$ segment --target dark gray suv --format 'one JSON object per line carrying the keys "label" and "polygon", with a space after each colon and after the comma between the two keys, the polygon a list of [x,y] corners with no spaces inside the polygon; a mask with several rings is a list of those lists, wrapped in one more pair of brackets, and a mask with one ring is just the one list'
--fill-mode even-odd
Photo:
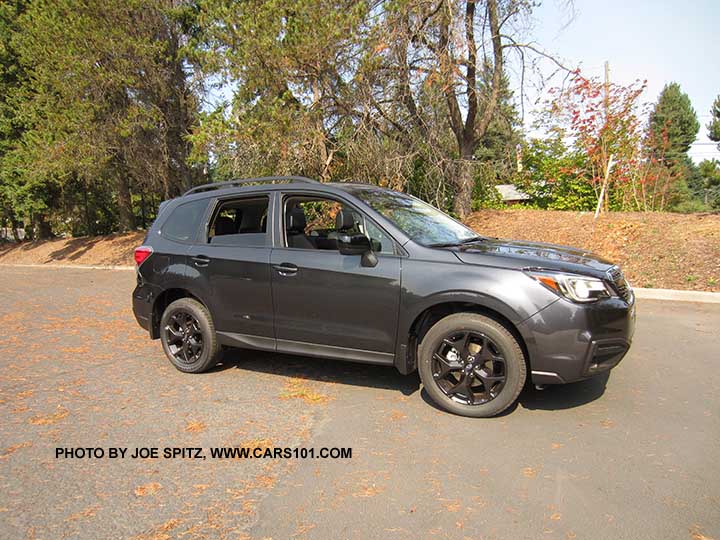
{"label": "dark gray suv", "polygon": [[222,347],[237,347],[394,366],[405,375],[417,369],[427,393],[444,409],[462,415],[480,417],[496,415],[514,403],[527,380],[540,384],[575,382],[617,366],[630,347],[635,317],[633,293],[618,267],[580,249],[483,237],[433,207],[411,196],[371,185],[347,183],[321,183],[301,177],[272,177],[211,184],[194,188],[181,197],[163,203],[142,247],[136,248],[137,286],[132,295],[135,318],[153,339],[160,339],[167,357],[180,371],[196,373],[210,369],[217,361]]}

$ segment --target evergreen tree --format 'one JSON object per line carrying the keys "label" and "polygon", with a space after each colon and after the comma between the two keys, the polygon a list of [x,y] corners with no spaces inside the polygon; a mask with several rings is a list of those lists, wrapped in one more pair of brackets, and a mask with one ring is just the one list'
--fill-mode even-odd
{"label": "evergreen tree", "polygon": [[711,112],[712,121],[707,125],[709,139],[713,141],[718,142],[718,148],[720,151],[720,94],[715,100],[712,107]]}
{"label": "evergreen tree", "polygon": [[189,150],[188,134],[198,108],[198,100],[190,88],[184,50],[185,32],[189,10],[168,0],[108,0],[104,2],[86,2],[79,0],[35,0],[18,19],[11,43],[27,76],[8,93],[18,118],[22,119],[22,137],[13,143],[3,162],[3,174],[12,176],[17,182],[16,210],[33,217],[43,237],[49,233],[48,219],[54,216],[56,228],[69,227],[71,232],[88,234],[134,229],[137,214],[146,215],[144,194],[155,192],[167,197],[177,195],[192,184],[193,172],[186,163]]}
{"label": "evergreen tree", "polygon": [[667,196],[668,207],[672,209],[689,204],[692,194],[687,184],[695,173],[695,167],[687,152],[695,140],[700,127],[695,110],[692,107],[689,97],[682,92],[678,83],[673,82],[665,86],[650,114],[648,138],[646,142],[650,156],[660,164],[658,175],[667,178],[668,191]]}
{"label": "evergreen tree", "polygon": [[687,95],[682,92],[678,83],[673,82],[665,86],[650,114],[648,144],[655,156],[666,161],[670,165],[677,164],[683,160],[695,139],[700,127],[696,114]]}
{"label": "evergreen tree", "polygon": [[22,133],[20,120],[17,116],[17,108],[10,97],[20,86],[25,77],[17,52],[13,47],[11,41],[12,37],[17,30],[19,17],[25,9],[27,3],[23,0],[0,0],[0,227],[10,226],[16,233],[21,224],[16,211],[17,205],[17,190],[16,179],[3,164],[12,148],[19,140]]}

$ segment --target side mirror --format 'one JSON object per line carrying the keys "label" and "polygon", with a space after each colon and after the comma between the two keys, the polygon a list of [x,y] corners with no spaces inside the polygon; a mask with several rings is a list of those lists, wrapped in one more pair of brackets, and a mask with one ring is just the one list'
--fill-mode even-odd
{"label": "side mirror", "polygon": [[346,255],[362,255],[361,262],[362,266],[375,267],[378,262],[377,258],[373,252],[370,241],[365,235],[359,234],[354,234],[350,235],[344,234],[340,234],[337,239],[338,249],[341,254]]}

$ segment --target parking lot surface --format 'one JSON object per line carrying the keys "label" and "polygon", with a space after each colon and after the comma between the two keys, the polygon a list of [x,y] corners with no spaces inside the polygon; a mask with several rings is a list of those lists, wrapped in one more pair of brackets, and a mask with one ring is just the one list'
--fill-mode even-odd
{"label": "parking lot surface", "polygon": [[[455,417],[432,406],[415,376],[404,377],[389,368],[236,350],[225,354],[222,364],[206,375],[186,375],[175,370],[164,357],[160,346],[135,324],[130,308],[133,271],[4,267],[0,312],[0,416],[0,538],[271,539],[581,539],[720,539],[720,305],[639,301],[635,342],[628,356],[611,375],[567,386],[524,390],[516,407],[499,418],[483,420]],[[352,447],[352,459],[211,459],[208,448],[237,446],[264,448]],[[202,448],[205,458],[129,458],[139,448]],[[105,448],[103,458],[56,457],[57,448]],[[107,458],[109,447],[128,448],[126,458]]]}

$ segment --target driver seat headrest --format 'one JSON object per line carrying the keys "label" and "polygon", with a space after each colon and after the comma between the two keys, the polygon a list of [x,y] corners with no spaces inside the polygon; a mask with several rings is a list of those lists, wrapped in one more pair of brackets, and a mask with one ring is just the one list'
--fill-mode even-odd
{"label": "driver seat headrest", "polygon": [[306,219],[304,211],[301,207],[295,205],[288,214],[287,219],[287,224],[286,229],[291,232],[296,233],[304,233],[306,226]]}
{"label": "driver seat headrest", "polygon": [[336,218],[336,230],[342,231],[347,230],[352,228],[356,225],[355,214],[350,210],[343,208],[337,213]]}

